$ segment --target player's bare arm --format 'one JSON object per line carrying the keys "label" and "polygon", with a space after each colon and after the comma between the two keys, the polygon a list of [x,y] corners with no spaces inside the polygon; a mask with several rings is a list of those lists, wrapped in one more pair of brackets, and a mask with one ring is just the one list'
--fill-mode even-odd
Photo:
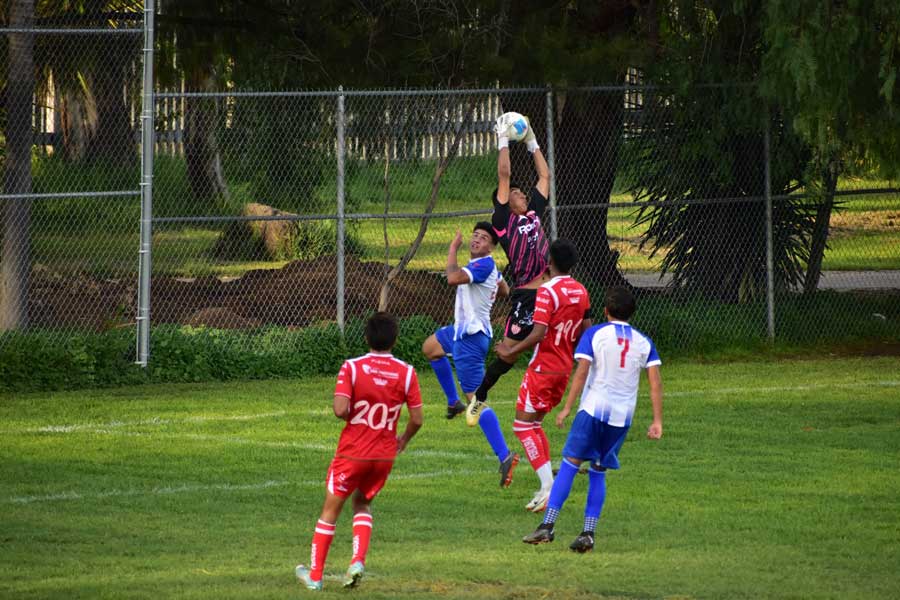
{"label": "player's bare arm", "polygon": [[452,286],[456,286],[470,283],[470,279],[468,274],[458,266],[457,255],[462,243],[462,234],[458,228],[455,237],[451,242],[448,251],[446,273],[448,284]]}
{"label": "player's bare arm", "polygon": [[580,398],[590,370],[591,360],[583,359],[579,359],[577,367],[569,388],[569,392],[564,407],[556,414],[556,423],[559,428],[564,428],[565,419],[569,416],[573,405],[577,398]]}
{"label": "player's bare arm", "polygon": [[663,433],[662,416],[663,390],[659,365],[648,367],[647,371],[650,390],[650,394],[653,416],[653,421],[648,429],[647,437],[651,439],[660,439]]}
{"label": "player's bare arm", "polygon": [[336,417],[343,420],[349,419],[350,413],[350,398],[344,395],[336,394],[333,401],[333,411]]}
{"label": "player's bare arm", "polygon": [[423,410],[422,405],[414,408],[408,408],[409,416],[404,433],[397,438],[397,450],[398,454],[404,451],[407,444],[416,434],[423,424]]}
{"label": "player's bare arm", "polygon": [[510,292],[509,286],[505,280],[501,279],[499,280],[497,292],[497,297],[502,298],[508,297]]}
{"label": "player's bare arm", "polygon": [[520,354],[534,347],[545,337],[547,329],[546,325],[535,323],[531,332],[526,338],[511,345],[503,343],[498,343],[495,347],[495,351],[500,358],[512,361]]}
{"label": "player's bare arm", "polygon": [[502,205],[508,204],[509,198],[511,175],[511,164],[508,145],[500,148],[498,156],[498,177],[497,200]]}

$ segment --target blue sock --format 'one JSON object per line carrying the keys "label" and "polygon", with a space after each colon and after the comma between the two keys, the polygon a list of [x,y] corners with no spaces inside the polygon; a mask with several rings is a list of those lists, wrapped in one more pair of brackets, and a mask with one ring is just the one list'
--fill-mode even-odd
{"label": "blue sock", "polygon": [[570,491],[579,468],[564,458],[561,463],[559,471],[552,486],[547,506],[547,511],[544,518],[544,523],[553,523],[555,519],[569,495]]}
{"label": "blue sock", "polygon": [[498,417],[491,407],[485,407],[479,416],[479,425],[484,435],[488,441],[499,461],[502,462],[508,457],[510,452],[504,438]]}
{"label": "blue sock", "polygon": [[597,471],[590,468],[588,491],[585,509],[585,531],[593,531],[600,516],[605,499],[606,490],[605,479],[605,472]]}
{"label": "blue sock", "polygon": [[452,369],[449,359],[445,355],[439,359],[429,361],[447,398],[448,406],[452,406],[459,401],[459,397],[457,391]]}

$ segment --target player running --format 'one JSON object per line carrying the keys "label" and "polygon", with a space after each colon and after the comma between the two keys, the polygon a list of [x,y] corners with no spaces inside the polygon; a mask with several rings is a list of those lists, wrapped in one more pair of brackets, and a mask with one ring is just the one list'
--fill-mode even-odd
{"label": "player running", "polygon": [[[461,269],[457,264],[457,255],[462,243],[462,235],[457,232],[449,247],[446,272],[448,284],[456,287],[454,324],[440,328],[423,343],[422,351],[429,360],[447,399],[447,418],[452,419],[467,408],[459,399],[452,369],[448,356],[452,356],[460,386],[469,401],[484,377],[485,360],[493,333],[490,316],[495,297],[508,295],[509,289],[496,267],[492,253],[499,239],[489,222],[478,222],[474,228],[469,246],[470,262]],[[492,409],[488,408],[482,412],[479,424],[502,466],[506,461],[518,463],[518,455],[512,456],[503,435],[498,418]]]}
{"label": "player running", "polygon": [[554,538],[554,524],[570,492],[574,478],[582,462],[590,460],[589,484],[585,508],[583,532],[569,545],[571,550],[582,553],[590,551],[594,548],[595,531],[606,495],[605,470],[619,468],[618,453],[625,439],[635,411],[641,369],[647,369],[653,418],[646,437],[658,440],[662,435],[662,405],[663,393],[659,367],[661,362],[654,345],[650,339],[627,323],[635,309],[635,299],[627,287],[615,286],[606,291],[604,312],[608,322],[592,327],[585,332],[578,344],[575,355],[578,365],[564,408],[556,415],[557,426],[562,427],[576,396],[580,396],[580,406],[563,450],[563,460],[552,489],[543,522],[535,531],[523,538],[524,543],[537,544],[552,542]]}
{"label": "player running", "polygon": [[[510,126],[507,115],[501,115],[495,127],[498,138],[498,185],[493,198],[492,225],[509,260],[513,289],[510,296],[510,310],[505,329],[503,344],[510,347],[531,333],[537,288],[547,281],[548,242],[541,222],[549,194],[550,174],[549,168],[530,125],[524,141],[532,156],[539,180],[526,196],[520,185],[512,182],[508,131]],[[518,355],[506,353],[505,358],[499,356],[488,366],[483,380],[475,393],[475,399],[469,402],[466,413],[467,424],[474,427],[485,407],[488,392],[504,374],[511,370]],[[501,469],[501,486],[508,486],[511,480],[512,458]]]}
{"label": "player running", "polygon": [[[335,531],[335,525],[347,498],[353,494],[353,554],[343,584],[345,588],[355,587],[362,577],[373,525],[370,503],[383,487],[392,469],[396,454],[402,452],[423,423],[422,401],[416,373],[413,367],[393,357],[390,352],[396,341],[398,329],[396,320],[387,313],[379,312],[372,316],[366,324],[365,337],[370,348],[370,353],[345,361],[339,372],[333,400],[333,410],[336,417],[348,421],[342,430],[335,456],[328,470],[325,501],[312,538],[310,566],[298,565],[295,570],[296,575],[309,590],[321,591],[324,566]],[[404,403],[407,407],[409,416],[403,435],[396,437],[397,423]]]}
{"label": "player running", "polygon": [[591,326],[590,301],[588,292],[583,285],[569,276],[578,259],[574,243],[560,238],[549,246],[551,280],[537,289],[532,332],[527,337],[510,347],[502,344],[497,345],[496,351],[499,357],[515,356],[534,347],[534,353],[529,363],[518,394],[513,431],[522,444],[529,462],[540,480],[540,488],[526,506],[526,510],[537,512],[545,510],[554,481],[548,439],[542,425],[543,419],[562,399],[572,371],[574,346],[583,330]]}

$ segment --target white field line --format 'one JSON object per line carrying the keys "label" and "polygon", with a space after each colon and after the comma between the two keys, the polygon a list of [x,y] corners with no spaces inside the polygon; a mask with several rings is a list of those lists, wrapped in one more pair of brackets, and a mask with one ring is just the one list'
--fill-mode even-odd
{"label": "white field line", "polygon": [[702,395],[774,393],[781,392],[801,392],[825,389],[853,389],[875,387],[900,387],[900,381],[892,380],[879,381],[842,383],[830,383],[784,386],[774,386],[723,388],[707,388],[691,391],[664,392],[664,397],[689,397]]}
{"label": "white field line", "polygon": [[[257,440],[243,437],[208,434],[154,432],[136,432],[97,428],[99,429],[83,429],[62,431],[54,429],[54,433],[72,433],[87,432],[95,434],[125,437],[133,437],[153,439],[180,439],[212,442],[216,443],[292,449],[308,451],[333,452],[336,450],[336,444],[327,444],[302,442]],[[417,457],[466,460],[483,457],[493,459],[493,456],[474,452],[419,449],[407,450],[404,455]]]}
{"label": "white field line", "polygon": [[[187,484],[178,486],[156,487],[151,489],[111,490],[100,492],[83,493],[72,491],[36,496],[15,496],[5,499],[8,504],[31,504],[45,502],[101,499],[117,497],[143,497],[172,495],[188,493],[255,491],[288,486],[309,487],[324,486],[325,480],[324,474],[322,478],[314,480],[291,481],[283,480],[271,480],[255,484],[209,484],[205,485]],[[454,470],[444,469],[439,471],[390,475],[389,481],[399,481],[421,479],[431,479],[441,477],[471,475],[477,472],[472,470]]]}
{"label": "white field line", "polygon": [[129,427],[156,426],[184,423],[198,423],[222,421],[247,421],[274,418],[288,415],[287,411],[278,411],[278,412],[241,415],[214,415],[187,417],[179,419],[167,419],[156,417],[134,421],[113,421],[106,423],[94,423],[55,425],[49,425],[37,428],[24,430],[28,432],[53,433],[68,433],[76,431]]}

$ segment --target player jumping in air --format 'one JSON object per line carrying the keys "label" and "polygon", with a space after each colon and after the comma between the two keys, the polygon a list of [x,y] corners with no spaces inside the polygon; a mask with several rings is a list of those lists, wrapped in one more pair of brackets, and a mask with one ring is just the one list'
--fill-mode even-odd
{"label": "player jumping in air", "polygon": [[550,274],[553,279],[537,288],[532,332],[525,338],[512,346],[497,344],[496,353],[502,358],[517,355],[530,349],[534,350],[519,391],[513,429],[522,444],[529,462],[540,480],[540,488],[526,506],[526,510],[539,512],[545,509],[554,482],[548,440],[542,426],[543,419],[562,399],[572,371],[574,347],[583,330],[591,326],[590,299],[585,287],[569,275],[578,260],[574,244],[568,240],[558,239],[550,245]]}
{"label": "player jumping in air", "polygon": [[[460,401],[448,356],[452,356],[460,386],[469,401],[484,377],[486,356],[489,349],[492,330],[490,315],[495,297],[508,295],[510,289],[498,272],[492,254],[499,239],[490,223],[480,222],[475,225],[469,247],[471,260],[461,269],[457,264],[457,254],[462,244],[462,236],[458,230],[449,247],[446,272],[448,283],[456,288],[454,324],[440,328],[423,343],[422,351],[429,360],[447,399],[447,418],[452,419],[467,407]],[[518,462],[518,456],[512,457],[495,414],[489,409],[482,414],[479,424],[501,464],[508,460]]]}
{"label": "player jumping in air", "polygon": [[[527,337],[531,331],[537,288],[547,281],[548,243],[541,220],[548,201],[550,178],[549,168],[530,125],[524,141],[533,158],[538,180],[527,196],[519,184],[511,182],[511,166],[509,152],[508,123],[502,115],[495,126],[498,137],[498,185],[493,198],[492,225],[507,256],[512,279],[511,305],[502,343],[508,347]],[[503,374],[510,371],[518,356],[507,354],[505,358],[496,358],[488,366],[483,380],[475,393],[475,398],[469,402],[466,412],[467,425],[473,426],[485,417],[488,392]],[[507,487],[511,481],[516,455],[511,453],[501,468],[501,486]]]}
{"label": "player jumping in air", "polygon": [[[347,588],[355,587],[363,575],[373,524],[370,504],[385,484],[397,454],[403,451],[423,423],[422,401],[416,373],[413,367],[393,357],[390,352],[396,341],[398,328],[396,320],[387,313],[380,312],[372,316],[366,324],[365,337],[370,348],[370,353],[345,361],[339,372],[333,402],[333,410],[336,417],[347,421],[341,434],[335,456],[328,470],[325,501],[312,538],[310,566],[298,565],[295,570],[296,575],[307,588],[314,591],[321,591],[324,566],[335,531],[335,525],[347,498],[353,495],[353,555],[342,585]],[[401,410],[406,403],[409,416],[404,433],[398,437],[396,433]]]}
{"label": "player jumping in air", "polygon": [[535,531],[523,538],[524,543],[537,544],[552,542],[554,538],[554,524],[570,492],[574,478],[582,462],[590,460],[589,483],[584,515],[583,531],[570,545],[571,550],[582,553],[593,550],[596,527],[606,495],[605,473],[608,469],[619,469],[618,454],[633,419],[641,370],[647,368],[653,420],[646,434],[649,439],[659,439],[662,435],[662,386],[659,368],[661,361],[651,340],[627,323],[635,309],[635,300],[627,288],[618,286],[607,289],[604,312],[609,322],[590,327],[580,339],[575,354],[578,365],[564,408],[556,415],[557,426],[562,427],[576,397],[580,395],[580,406],[563,450],[563,459],[560,470],[552,487],[543,522]]}

